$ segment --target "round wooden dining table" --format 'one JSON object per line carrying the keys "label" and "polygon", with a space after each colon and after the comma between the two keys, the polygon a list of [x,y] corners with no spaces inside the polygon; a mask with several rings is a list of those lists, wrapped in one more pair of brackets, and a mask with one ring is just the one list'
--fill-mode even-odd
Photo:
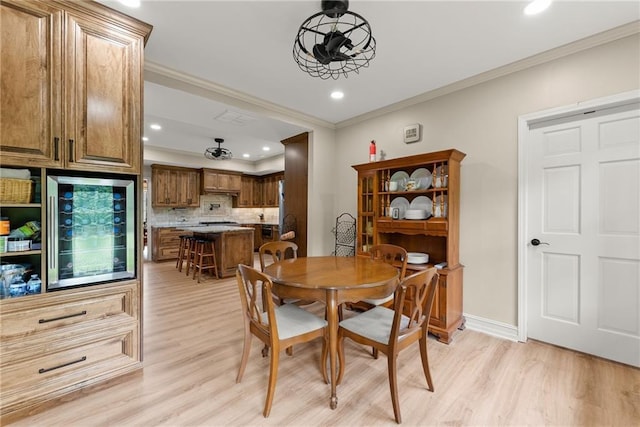
{"label": "round wooden dining table", "polygon": [[[273,280],[273,291],[280,297],[325,302],[328,328],[329,360],[331,393],[330,406],[334,410],[337,406],[336,380],[337,374],[338,325],[339,321],[338,310],[339,305],[346,302],[354,302],[370,298],[383,298],[394,292],[398,282],[398,272],[396,268],[384,262],[366,257],[350,257],[322,256],[318,257],[304,257],[283,260],[266,267],[264,273]],[[326,370],[322,374],[326,376]]]}

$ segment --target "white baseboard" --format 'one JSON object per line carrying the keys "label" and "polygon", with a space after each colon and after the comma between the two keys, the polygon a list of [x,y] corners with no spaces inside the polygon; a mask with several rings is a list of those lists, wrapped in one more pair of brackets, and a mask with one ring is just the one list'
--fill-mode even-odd
{"label": "white baseboard", "polygon": [[500,322],[468,314],[464,314],[466,321],[465,323],[466,327],[472,330],[513,341],[518,341],[518,328],[515,326]]}

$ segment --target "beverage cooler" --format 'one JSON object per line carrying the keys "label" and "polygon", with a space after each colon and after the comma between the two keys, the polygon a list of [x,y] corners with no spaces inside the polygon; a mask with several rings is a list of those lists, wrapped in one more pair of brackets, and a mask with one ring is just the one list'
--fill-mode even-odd
{"label": "beverage cooler", "polygon": [[74,286],[79,286],[135,278],[136,264],[135,180],[131,179],[106,179],[93,177],[55,176],[47,176],[47,291]]}

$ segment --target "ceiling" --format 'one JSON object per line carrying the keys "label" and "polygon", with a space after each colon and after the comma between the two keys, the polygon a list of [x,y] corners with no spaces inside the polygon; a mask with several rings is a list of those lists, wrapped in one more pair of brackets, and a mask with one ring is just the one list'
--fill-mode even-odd
{"label": "ceiling", "polygon": [[[223,146],[231,150],[237,160],[245,153],[250,153],[249,162],[283,153],[281,140],[307,130],[303,127],[276,118],[289,112],[315,123],[337,127],[362,115],[593,35],[640,19],[640,1],[556,1],[540,15],[524,16],[525,1],[351,1],[349,9],[369,20],[377,45],[376,54],[369,67],[339,80],[313,78],[299,69],[292,56],[293,41],[300,25],[306,18],[320,11],[320,1],[242,1],[177,1],[143,0],[140,8],[132,9],[114,0],[99,1],[154,26],[145,50],[145,124],[146,148],[183,151],[201,155],[207,147],[214,146],[213,137],[225,138]],[[196,81],[220,94],[219,98],[195,95],[166,85],[167,75],[173,80]],[[345,93],[344,99],[337,101],[330,98],[330,92],[337,89]],[[247,107],[243,109],[223,100],[242,99]],[[150,123],[162,124],[162,131],[149,130]],[[165,76],[155,81],[146,77],[151,74]],[[280,114],[264,114],[265,108]],[[265,146],[271,147],[267,153],[261,149]]]}

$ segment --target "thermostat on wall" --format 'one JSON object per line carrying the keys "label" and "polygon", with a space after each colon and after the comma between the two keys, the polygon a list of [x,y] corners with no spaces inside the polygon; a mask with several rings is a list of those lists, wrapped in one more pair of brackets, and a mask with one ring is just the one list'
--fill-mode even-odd
{"label": "thermostat on wall", "polygon": [[418,142],[421,138],[421,134],[420,130],[421,126],[420,124],[412,124],[404,127],[404,142],[409,143]]}

